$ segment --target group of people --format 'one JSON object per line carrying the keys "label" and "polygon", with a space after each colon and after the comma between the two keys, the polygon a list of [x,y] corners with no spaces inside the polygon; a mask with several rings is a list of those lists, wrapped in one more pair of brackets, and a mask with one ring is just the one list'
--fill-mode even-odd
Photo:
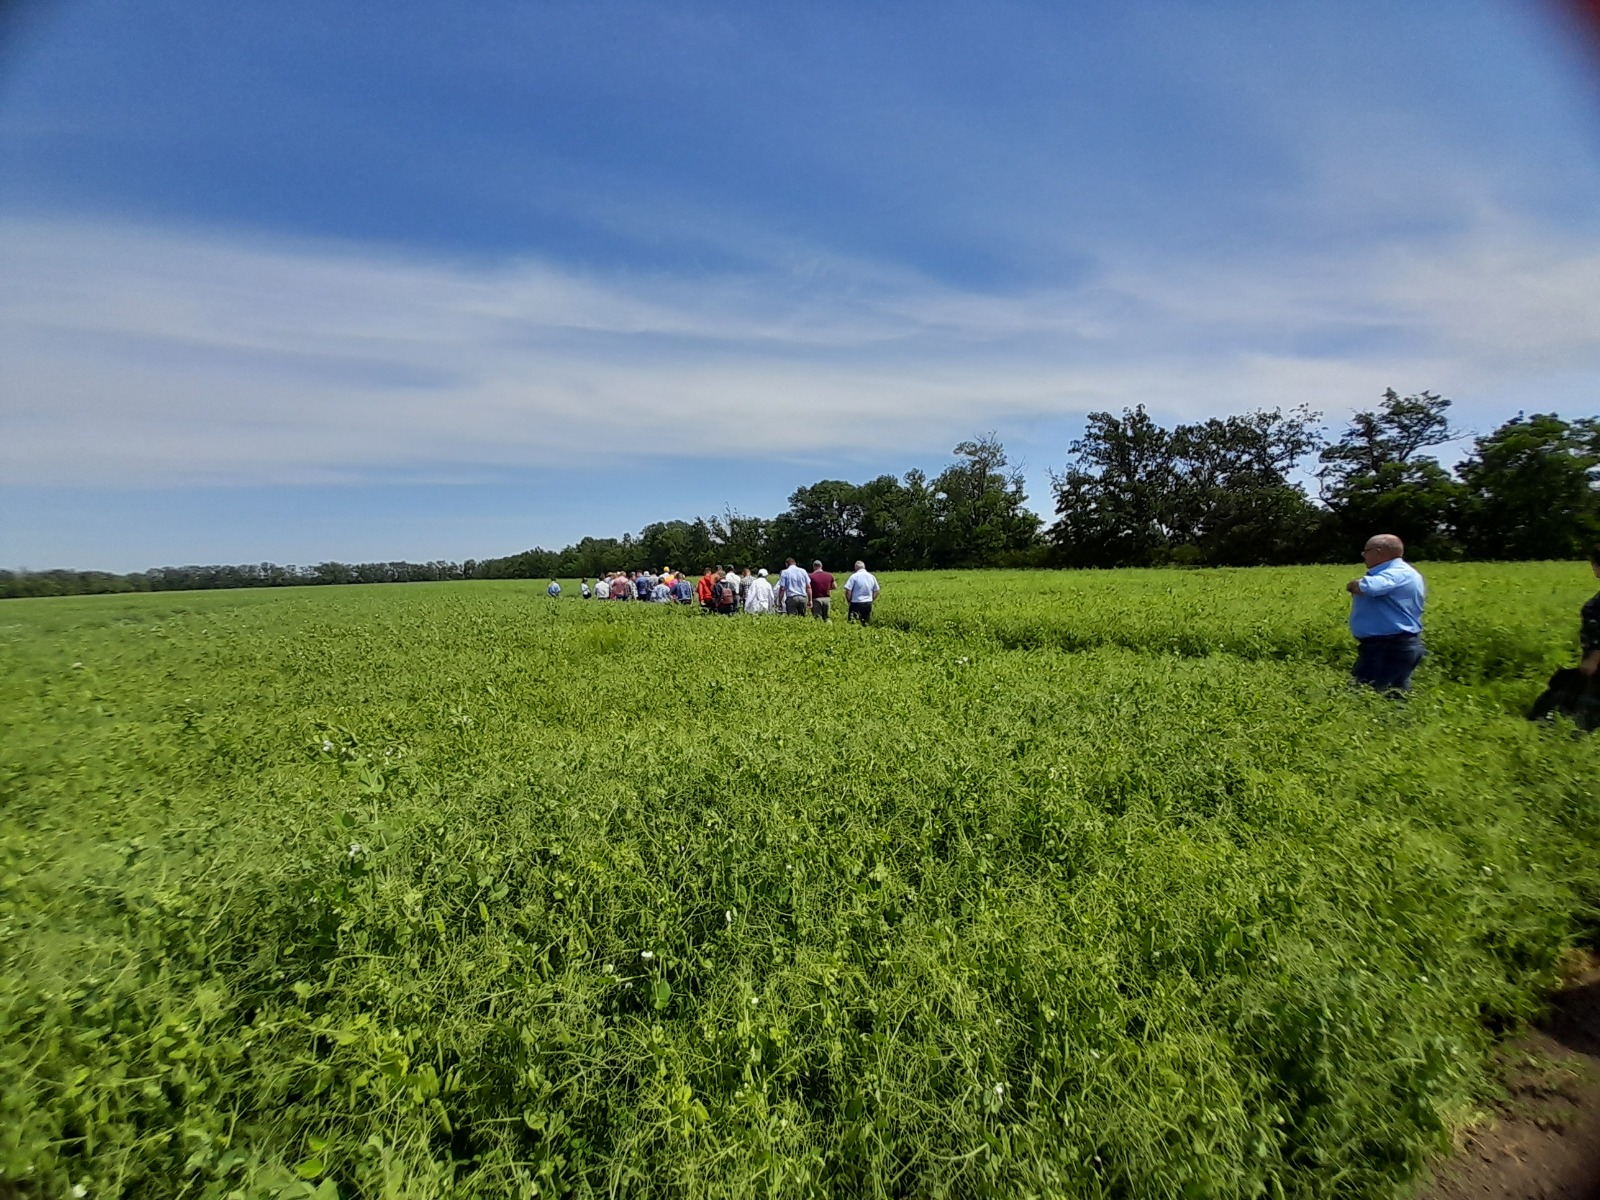
{"label": "group of people", "polygon": [[[1403,694],[1425,653],[1421,632],[1427,586],[1421,574],[1405,560],[1403,540],[1391,533],[1370,537],[1362,551],[1366,573],[1344,585],[1351,597],[1349,628],[1359,647],[1352,673],[1356,682],[1388,694]],[[593,589],[586,578],[580,582],[582,598],[634,600],[699,606],[704,612],[721,615],[781,613],[829,620],[836,579],[816,560],[808,573],[791,557],[773,582],[765,568],[709,566],[695,582],[668,567],[658,573],[617,571],[596,579]],[[1535,706],[1534,716],[1565,710],[1587,728],[1600,727],[1600,598],[1599,594],[1585,604],[1580,615],[1581,660],[1579,667],[1556,673],[1549,690]],[[843,586],[849,621],[868,624],[880,589],[876,579],[859,560]],[[1600,547],[1598,543],[1591,552],[1591,569],[1600,578]],[[552,578],[546,592],[555,599],[562,595],[561,584]]]}
{"label": "group of people", "polygon": [[[765,568],[708,566],[696,581],[668,566],[659,573],[615,571],[596,578],[592,589],[587,578],[579,580],[582,599],[643,601],[663,604],[698,605],[706,613],[720,615],[775,613],[831,619],[831,601],[837,585],[834,576],[815,560],[809,573],[790,557],[774,582]],[[842,586],[847,606],[847,621],[868,625],[881,586],[860,560]],[[552,578],[546,590],[549,597],[560,598],[563,592],[560,582]]]}

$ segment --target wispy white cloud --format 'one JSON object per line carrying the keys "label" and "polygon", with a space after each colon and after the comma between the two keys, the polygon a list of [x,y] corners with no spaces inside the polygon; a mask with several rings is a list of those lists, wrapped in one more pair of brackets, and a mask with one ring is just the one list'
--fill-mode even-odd
{"label": "wispy white cloud", "polygon": [[616,462],[643,455],[802,458],[871,451],[926,453],[971,430],[1142,402],[1173,416],[1304,401],[1340,412],[1390,383],[1485,395],[1547,375],[1600,377],[1600,243],[1487,214],[1456,235],[1376,245],[1358,255],[1243,262],[1226,258],[1151,261],[1135,249],[1105,249],[1086,283],[1010,296],[955,289],[891,267],[787,250],[768,267],[714,277],[580,272],[541,262],[431,260],[371,247],[266,241],[221,233],[75,220],[0,220],[0,467],[8,483],[145,485],[321,482],[392,477],[459,478],[498,468]]}

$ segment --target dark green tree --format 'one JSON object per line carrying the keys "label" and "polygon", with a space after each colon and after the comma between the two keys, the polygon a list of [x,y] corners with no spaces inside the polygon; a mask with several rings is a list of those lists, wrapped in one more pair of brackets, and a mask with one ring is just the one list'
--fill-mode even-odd
{"label": "dark green tree", "polygon": [[1174,468],[1171,527],[1174,557],[1211,565],[1255,565],[1304,561],[1314,556],[1323,514],[1289,476],[1301,459],[1320,448],[1319,415],[1303,406],[1286,415],[1279,409],[1263,410],[1176,427],[1171,438]]}
{"label": "dark green tree", "polygon": [[713,556],[715,560],[731,566],[756,568],[762,565],[768,553],[769,522],[762,518],[737,513],[725,508],[723,516],[711,518],[708,524],[711,543],[715,548]]}
{"label": "dark green tree", "polygon": [[[892,475],[882,475],[860,486],[858,495],[862,510],[861,528],[864,544],[863,557],[874,569],[915,569],[928,566],[932,541],[932,493],[922,472],[914,470],[908,472],[904,484]],[[839,564],[840,569],[848,568],[854,559]]]}
{"label": "dark green tree", "polygon": [[1430,391],[1400,398],[1392,388],[1385,392],[1378,409],[1357,413],[1339,441],[1321,451],[1319,476],[1325,501],[1333,516],[1333,531],[1341,547],[1360,542],[1379,532],[1395,533],[1405,541],[1409,554],[1419,557],[1448,556],[1458,548],[1453,538],[1453,517],[1462,504],[1463,489],[1435,459],[1419,452],[1457,438],[1446,413],[1452,402]]}
{"label": "dark green tree", "polygon": [[1150,417],[1143,405],[1124,410],[1121,419],[1108,412],[1089,413],[1084,434],[1070,445],[1067,469],[1051,476],[1058,519],[1048,532],[1058,561],[1067,566],[1143,565],[1163,560],[1170,549],[1176,514],[1174,498],[1176,463],[1173,435]]}
{"label": "dark green tree", "polygon": [[674,520],[649,524],[642,529],[635,541],[636,555],[640,560],[637,567],[657,570],[669,566],[677,570],[697,573],[716,560],[719,552],[711,525],[703,519],[697,517],[694,521]]}
{"label": "dark green tree", "polygon": [[1568,422],[1553,414],[1519,415],[1476,441],[1474,451],[1457,469],[1466,489],[1459,520],[1463,542],[1473,557],[1505,559],[1574,559],[1584,557],[1600,533],[1600,418],[1584,418]]}
{"label": "dark green tree", "polygon": [[1026,498],[1020,469],[1007,470],[1009,458],[993,431],[957,445],[953,451],[960,459],[943,470],[932,484],[935,517],[932,565],[949,568],[996,566],[1025,554],[1037,544],[1040,518],[1025,508]]}
{"label": "dark green tree", "polygon": [[807,566],[814,558],[830,564],[848,563],[864,553],[865,541],[862,531],[863,511],[859,487],[843,480],[824,480],[798,489],[790,496],[788,509],[772,521],[769,543],[775,561],[791,555]]}

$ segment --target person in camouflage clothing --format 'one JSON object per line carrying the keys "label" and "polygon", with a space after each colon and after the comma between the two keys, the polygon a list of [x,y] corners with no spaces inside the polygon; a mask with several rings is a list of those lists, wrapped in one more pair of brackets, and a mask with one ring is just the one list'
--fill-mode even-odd
{"label": "person in camouflage clothing", "polygon": [[[1586,675],[1593,677],[1600,671],[1600,592],[1585,603],[1580,612],[1580,643],[1583,656],[1579,669]],[[1596,577],[1600,579],[1600,543],[1596,543],[1591,549],[1590,562],[1591,568]]]}
{"label": "person in camouflage clothing", "polygon": [[[1534,720],[1549,720],[1556,712],[1567,716],[1582,730],[1591,731],[1600,727],[1600,592],[1581,608],[1579,637],[1582,657],[1578,667],[1559,670],[1551,677],[1547,689],[1536,701],[1529,715]],[[1591,550],[1590,565],[1595,575],[1600,578],[1600,543]]]}

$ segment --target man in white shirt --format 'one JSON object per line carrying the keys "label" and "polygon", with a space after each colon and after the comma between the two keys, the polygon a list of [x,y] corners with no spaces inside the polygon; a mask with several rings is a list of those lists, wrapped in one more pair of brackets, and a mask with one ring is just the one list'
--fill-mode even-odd
{"label": "man in white shirt", "polygon": [[745,592],[745,612],[754,615],[768,614],[774,610],[774,589],[769,581],[767,570],[763,567],[749,583]]}
{"label": "man in white shirt", "polygon": [[610,594],[610,585],[608,576],[598,574],[594,588],[594,595],[596,599],[604,600],[609,598]]}
{"label": "man in white shirt", "polygon": [[811,595],[811,584],[809,574],[797,565],[794,558],[790,556],[779,578],[779,594],[784,612],[789,615],[808,616]]}
{"label": "man in white shirt", "polygon": [[847,622],[852,621],[867,625],[870,621],[873,604],[880,591],[878,580],[866,570],[863,562],[857,560],[854,572],[845,583],[844,590],[848,604]]}

